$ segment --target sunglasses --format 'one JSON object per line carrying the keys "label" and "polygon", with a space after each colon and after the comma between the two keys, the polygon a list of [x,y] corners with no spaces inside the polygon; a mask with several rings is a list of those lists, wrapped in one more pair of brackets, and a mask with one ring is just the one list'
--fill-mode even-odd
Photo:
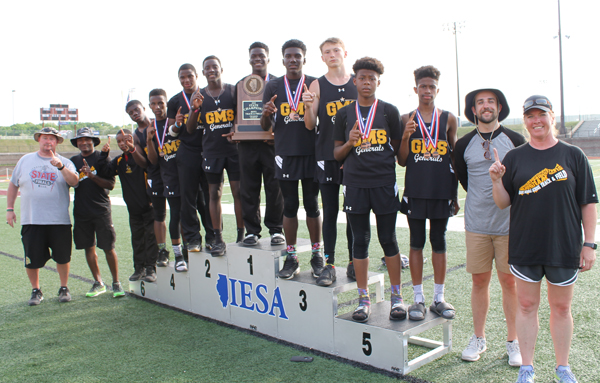
{"label": "sunglasses", "polygon": [[530,100],[525,102],[523,106],[524,109],[526,109],[534,105],[548,106],[552,111],[552,104],[546,99],[536,99],[534,100]]}
{"label": "sunglasses", "polygon": [[486,140],[484,140],[481,144],[484,150],[484,158],[487,160],[492,160],[492,158],[490,150],[490,141]]}

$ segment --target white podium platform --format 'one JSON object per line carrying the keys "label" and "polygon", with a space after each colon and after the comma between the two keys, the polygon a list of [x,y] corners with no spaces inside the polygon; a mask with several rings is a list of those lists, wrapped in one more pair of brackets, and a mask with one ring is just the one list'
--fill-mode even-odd
{"label": "white podium platform", "polygon": [[[285,245],[271,246],[269,237],[260,240],[257,246],[244,246],[240,244],[228,244],[226,254],[222,257],[213,257],[206,252],[189,253],[189,272],[175,273],[172,262],[167,268],[157,268],[157,281],[153,283],[139,281],[130,283],[129,293],[189,312],[264,334],[272,337],[393,372],[405,374],[449,352],[451,348],[451,322],[429,312],[423,322],[406,321],[389,321],[389,302],[384,301],[384,274],[369,272],[370,291],[375,292],[371,317],[367,323],[358,323],[351,320],[351,313],[338,316],[338,294],[357,289],[356,282],[346,277],[346,268],[336,267],[337,280],[329,287],[318,287],[310,272],[310,265],[306,262],[300,264],[301,273],[290,280],[279,279],[277,275],[285,253]],[[420,333],[437,327],[441,328],[443,341],[435,341],[416,337]],[[433,349],[412,360],[408,360],[408,344],[415,344]],[[299,240],[298,252],[309,252],[311,247],[309,240]]]}

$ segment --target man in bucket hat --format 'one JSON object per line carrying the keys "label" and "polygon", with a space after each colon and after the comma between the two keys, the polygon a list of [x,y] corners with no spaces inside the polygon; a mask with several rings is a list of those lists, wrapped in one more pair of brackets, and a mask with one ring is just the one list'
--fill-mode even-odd
{"label": "man in bucket hat", "polygon": [[37,152],[27,154],[20,159],[14,169],[8,189],[6,221],[12,228],[16,222],[14,206],[19,189],[21,190],[21,232],[25,258],[25,266],[28,277],[33,288],[31,298],[28,303],[31,306],[40,304],[44,298],[40,289],[39,276],[39,269],[43,267],[50,258],[54,259],[60,280],[59,302],[67,302],[72,300],[67,285],[70,266],[72,236],[69,212],[69,187],[77,187],[79,181],[75,167],[71,161],[64,157],[56,154],[56,146],[64,140],[53,127],[47,127],[34,134],[34,139],[40,144]]}
{"label": "man in bucket hat", "polygon": [[472,274],[472,308],[474,332],[467,347],[462,353],[462,359],[468,361],[476,361],[486,349],[485,330],[486,318],[490,303],[489,288],[492,275],[492,265],[495,258],[498,277],[502,291],[502,298],[508,333],[506,346],[509,366],[521,366],[521,358],[515,324],[515,318],[517,307],[516,284],[508,264],[509,211],[499,209],[494,202],[492,195],[492,184],[488,171],[493,161],[493,149],[497,150],[501,160],[512,149],[526,142],[523,136],[500,125],[500,121],[504,120],[509,114],[509,107],[503,93],[496,89],[487,88],[471,91],[466,97],[464,115],[475,125],[474,129],[456,142],[455,168],[459,181],[467,193],[465,205],[465,226],[467,257],[467,272]]}
{"label": "man in bucket hat", "polygon": [[94,280],[92,288],[85,296],[94,297],[106,292],[106,287],[100,274],[96,245],[104,251],[113,280],[113,297],[124,296],[124,292],[119,281],[117,257],[115,250],[115,244],[116,236],[112,222],[110,200],[108,196],[110,190],[114,188],[114,177],[104,173],[105,161],[100,161],[101,153],[93,148],[101,143],[90,128],[86,127],[77,130],[77,136],[71,140],[72,145],[80,149],[80,154],[73,156],[71,160],[79,171],[79,187],[75,190],[74,209],[73,207],[74,223],[73,238],[77,249],[85,249],[86,259]]}

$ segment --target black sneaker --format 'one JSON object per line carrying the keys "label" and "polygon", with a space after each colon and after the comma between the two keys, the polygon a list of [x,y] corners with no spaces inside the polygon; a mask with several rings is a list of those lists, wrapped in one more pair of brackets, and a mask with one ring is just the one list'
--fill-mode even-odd
{"label": "black sneaker", "polygon": [[169,262],[169,254],[168,250],[164,249],[161,249],[158,254],[157,267],[167,267]]}
{"label": "black sneaker", "polygon": [[243,245],[248,246],[253,246],[258,244],[259,237],[257,235],[253,234],[249,234],[242,240]]}
{"label": "black sneaker", "polygon": [[336,281],[336,270],[334,266],[329,264],[327,264],[320,274],[315,283],[319,286],[329,286],[334,282]]}
{"label": "black sneaker", "polygon": [[210,241],[208,239],[205,245],[206,250],[209,252],[211,252],[216,242],[214,239]]}
{"label": "black sneaker", "polygon": [[313,255],[310,262],[311,266],[311,273],[314,278],[318,278],[320,275],[324,268],[324,263],[323,256],[318,253],[313,253]]}
{"label": "black sneaker", "polygon": [[62,303],[71,301],[71,296],[68,287],[61,287],[58,292],[59,302]]}
{"label": "black sneaker", "polygon": [[210,249],[211,256],[215,257],[219,257],[224,255],[226,251],[226,246],[225,242],[218,242],[213,245],[211,251]]}
{"label": "black sneaker", "polygon": [[136,268],[133,274],[129,277],[129,281],[135,282],[141,279],[145,276],[145,268],[141,267],[140,268]]}
{"label": "black sneaker", "polygon": [[286,279],[291,279],[300,272],[299,268],[299,264],[296,258],[292,255],[288,255],[281,270],[279,272],[279,278]]}
{"label": "black sneaker", "polygon": [[191,241],[187,246],[187,251],[190,252],[200,252],[201,248],[201,242],[196,240],[195,241]]}
{"label": "black sneaker", "polygon": [[154,267],[150,266],[147,266],[146,269],[145,277],[143,279],[144,281],[149,282],[155,282],[157,278],[157,275],[155,270]]}
{"label": "black sneaker", "polygon": [[30,300],[28,301],[28,305],[32,306],[37,305],[38,305],[44,300],[43,295],[40,289],[35,288],[35,289],[32,290],[32,292]]}
{"label": "black sneaker", "polygon": [[354,266],[353,262],[350,262],[347,267],[346,274],[349,279],[356,281],[356,278]]}

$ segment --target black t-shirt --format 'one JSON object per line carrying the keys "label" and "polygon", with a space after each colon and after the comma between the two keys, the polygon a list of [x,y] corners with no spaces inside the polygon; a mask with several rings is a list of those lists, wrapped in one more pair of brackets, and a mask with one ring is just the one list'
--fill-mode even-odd
{"label": "black t-shirt", "polygon": [[355,101],[357,97],[357,91],[353,81],[354,76],[345,84],[340,86],[334,85],[327,80],[324,75],[318,79],[320,91],[320,95],[318,113],[318,122],[316,130],[315,157],[317,161],[331,161],[335,160],[333,155],[334,143],[333,137],[336,114],[339,109]]}
{"label": "black t-shirt", "polygon": [[[156,136],[153,139],[155,149],[159,156],[158,159],[158,166],[160,170],[160,177],[165,188],[164,192],[166,197],[175,197],[179,196],[178,189],[179,191],[179,181],[176,162],[176,158],[180,143],[180,138],[171,136],[168,132],[167,119],[159,121],[155,121],[156,133],[160,138],[162,144],[162,148],[159,148],[158,140]],[[177,195],[169,195],[168,190],[172,190]]]}
{"label": "black t-shirt", "polygon": [[202,145],[204,158],[222,158],[237,155],[237,146],[229,141],[221,135],[229,133],[233,129],[236,111],[237,101],[234,97],[234,86],[224,83],[222,92],[218,97],[212,98],[205,87],[200,91],[204,98],[198,123],[202,124],[203,132],[203,136]]}
{"label": "black t-shirt", "polygon": [[[424,143],[423,136],[419,127],[416,130],[409,138],[409,153],[406,162],[404,197],[427,199],[454,199],[457,195],[458,182],[453,169],[450,155],[452,148],[447,139],[447,124],[449,116],[449,111],[443,111],[439,116],[439,133],[436,149],[438,156],[433,155],[434,149],[427,149]],[[426,123],[426,128],[431,128],[431,123]],[[434,141],[436,141],[434,135],[430,132]],[[418,123],[416,115],[414,120]],[[425,155],[428,151],[430,156]],[[404,132],[404,126],[401,131]]]}
{"label": "black t-shirt", "polygon": [[506,172],[502,179],[503,184],[511,199],[509,247],[509,263],[516,265],[542,265],[569,268],[578,268],[582,246],[582,218],[580,205],[598,202],[594,179],[590,165],[584,153],[577,147],[559,141],[555,146],[545,150],[538,150],[528,145],[523,145],[508,152],[505,157],[503,163],[506,168]]}
{"label": "black t-shirt", "polygon": [[132,155],[127,155],[123,154],[109,161],[106,167],[106,171],[113,176],[118,175],[121,183],[123,198],[130,214],[144,214],[150,207],[150,198],[146,192],[145,170],[136,164]]}
{"label": "black t-shirt", "polygon": [[[361,139],[350,152],[343,163],[344,169],[343,185],[359,188],[373,188],[391,185],[396,182],[395,166],[396,166],[395,153],[390,140],[401,140],[401,121],[398,109],[393,105],[379,100],[375,114],[373,124],[368,139],[371,147],[361,148]],[[333,137],[335,141],[348,142],[349,133],[357,120],[356,104],[353,103],[338,110],[335,121],[335,129]],[[368,117],[370,107],[360,107],[360,111],[364,121]]]}
{"label": "black t-shirt", "polygon": [[[75,191],[75,195],[73,211],[74,216],[83,217],[89,217],[103,215],[111,212],[111,206],[109,196],[109,190],[103,188],[98,185],[92,180],[87,177],[83,172],[79,172],[79,184]],[[84,166],[83,159],[85,159],[94,175],[114,181],[114,177],[106,173],[105,168],[105,162],[100,160],[101,151],[94,151],[90,156],[84,157],[80,154],[74,156],[70,159],[78,170]]]}
{"label": "black t-shirt", "polygon": [[[263,104],[266,104],[276,93],[277,97],[274,103],[278,112],[274,113],[275,119],[273,129],[275,145],[275,154],[281,156],[306,156],[315,154],[315,131],[306,129],[304,121],[304,104],[300,99],[297,112],[299,118],[293,120],[293,115],[287,97],[284,82],[285,77],[281,77],[268,82],[263,97]],[[289,80],[290,89],[293,98],[296,93],[296,89],[300,79]],[[308,88],[315,78],[310,76],[305,76],[305,84]],[[297,92],[304,92],[303,87]]]}
{"label": "black t-shirt", "polygon": [[152,181],[153,184],[162,184],[159,165],[155,165],[150,162],[148,158],[147,137],[147,128],[141,131],[137,128],[134,132],[138,139],[139,144],[143,150],[141,154],[145,157],[147,164],[146,172],[147,174],[147,178]]}
{"label": "black t-shirt", "polygon": [[188,104],[189,103],[191,107],[191,98],[192,94],[185,94],[183,91],[178,93],[169,100],[167,106],[167,117],[174,120],[180,107],[182,108],[181,112],[184,116],[184,123],[180,128],[180,133],[179,138],[181,142],[180,149],[178,152],[180,159],[191,160],[195,159],[202,162],[202,126],[198,125],[197,129],[191,134],[188,133],[185,125],[190,112]]}

